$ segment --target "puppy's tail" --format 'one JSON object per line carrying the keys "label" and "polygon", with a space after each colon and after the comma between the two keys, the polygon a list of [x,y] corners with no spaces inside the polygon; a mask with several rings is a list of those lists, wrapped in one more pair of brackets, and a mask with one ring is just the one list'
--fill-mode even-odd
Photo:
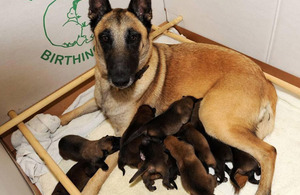
{"label": "puppy's tail", "polygon": [[130,180],[129,183],[133,183],[131,182],[135,181],[136,178],[142,174],[147,170],[147,166],[146,163],[143,163],[142,167],[136,172]]}
{"label": "puppy's tail", "polygon": [[240,174],[241,173],[237,173],[235,174],[231,176],[230,175],[231,183],[232,183],[234,188],[235,194],[239,194],[240,191],[245,185],[248,180],[248,176]]}
{"label": "puppy's tail", "polygon": [[118,163],[118,167],[122,172],[124,177],[125,173],[125,168],[124,170],[125,163],[124,162],[120,160],[120,159],[119,157]]}
{"label": "puppy's tail", "polygon": [[141,127],[136,131],[133,133],[132,134],[123,144],[122,147],[123,147],[128,144],[132,141],[137,138],[143,134],[146,134],[147,132],[147,128],[144,126]]}

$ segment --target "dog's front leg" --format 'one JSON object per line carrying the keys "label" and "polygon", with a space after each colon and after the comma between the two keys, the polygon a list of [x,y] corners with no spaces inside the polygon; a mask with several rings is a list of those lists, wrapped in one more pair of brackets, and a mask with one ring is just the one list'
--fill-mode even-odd
{"label": "dog's front leg", "polygon": [[88,113],[95,112],[93,111],[99,110],[99,107],[97,105],[96,100],[97,99],[93,98],[89,100],[89,101],[75,109],[61,116],[60,115],[61,125],[65,125],[69,123],[73,119]]}
{"label": "dog's front leg", "polygon": [[97,195],[101,188],[104,183],[109,176],[112,171],[113,171],[117,164],[118,156],[119,152],[112,153],[114,154],[109,155],[105,161],[109,167],[110,168],[106,171],[101,170],[103,169],[99,169],[89,181],[86,185],[82,192],[83,195]]}

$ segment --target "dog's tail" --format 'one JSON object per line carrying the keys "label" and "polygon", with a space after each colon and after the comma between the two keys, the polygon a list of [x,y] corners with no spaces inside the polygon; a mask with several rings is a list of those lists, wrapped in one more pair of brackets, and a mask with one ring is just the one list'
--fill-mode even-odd
{"label": "dog's tail", "polygon": [[133,183],[131,182],[135,181],[135,179],[146,171],[147,171],[147,166],[148,168],[147,163],[144,162],[142,166],[133,176],[130,180],[129,183]]}

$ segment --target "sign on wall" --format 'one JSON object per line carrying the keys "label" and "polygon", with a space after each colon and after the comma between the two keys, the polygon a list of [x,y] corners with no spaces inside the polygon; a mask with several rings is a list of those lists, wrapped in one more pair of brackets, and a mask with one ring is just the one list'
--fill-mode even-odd
{"label": "sign on wall", "polygon": [[[1,20],[1,41],[2,45],[1,52],[2,63],[9,64],[20,62],[23,63],[57,65],[64,65],[95,64],[94,60],[93,35],[90,29],[88,14],[89,0],[84,0],[18,0],[14,1],[5,1],[2,5],[0,15],[3,20]],[[15,59],[12,62],[11,58]]]}
{"label": "sign on wall", "polygon": [[64,85],[91,68],[95,65],[93,35],[90,29],[88,14],[89,0],[15,0],[1,2],[0,13],[0,41],[1,45],[0,50],[0,84],[1,88],[0,102],[4,102],[0,106],[0,123],[8,120],[7,111],[13,109],[20,112]]}
{"label": "sign on wall", "polygon": [[90,48],[85,50],[80,53],[73,54],[55,53],[55,47],[59,47],[67,49],[74,47],[78,47],[80,48],[86,44],[88,44],[93,41],[93,35],[91,32],[89,24],[89,20],[87,16],[87,5],[88,1],[78,0],[53,0],[46,8],[43,17],[43,27],[44,33],[46,38],[52,46],[54,50],[45,49],[40,58],[51,63],[62,65],[66,65],[80,63],[93,58],[94,53],[94,49]]}
{"label": "sign on wall", "polygon": [[[87,16],[87,5],[88,1],[84,0],[54,0],[47,5],[43,17],[43,28],[45,37],[51,45],[52,50],[50,49],[45,49],[40,58],[53,64],[66,65],[72,64],[81,63],[93,58],[94,52],[94,48],[86,48],[85,45],[93,41],[93,35],[91,32],[89,24],[89,20]],[[71,48],[77,48],[84,49],[79,53],[66,54],[64,53],[55,53],[57,47],[63,48],[67,50]]]}

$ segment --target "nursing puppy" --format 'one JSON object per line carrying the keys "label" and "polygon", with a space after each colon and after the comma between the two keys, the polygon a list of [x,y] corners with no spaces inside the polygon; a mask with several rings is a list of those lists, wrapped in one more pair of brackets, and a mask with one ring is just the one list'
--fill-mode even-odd
{"label": "nursing puppy", "polygon": [[180,130],[179,135],[181,138],[193,146],[196,154],[199,159],[204,163],[208,171],[208,167],[211,167],[215,169],[217,164],[214,156],[211,151],[210,147],[206,139],[191,123],[186,123],[188,124],[183,125]]}
{"label": "nursing puppy", "polygon": [[[177,186],[174,181],[178,175],[170,175],[170,170],[175,168],[173,167],[176,166],[170,157],[165,152],[165,148],[162,143],[154,142],[151,141],[147,143],[143,143],[140,147],[141,155],[143,162],[140,168],[139,169],[130,180],[130,183],[134,181],[138,176],[142,175],[143,182],[144,182],[149,191],[153,191],[157,189],[154,185],[154,180],[162,178],[162,182],[164,186],[168,189],[172,189],[176,188],[177,190]],[[173,174],[176,172],[172,171]]]}
{"label": "nursing puppy", "polygon": [[[84,187],[91,177],[95,174],[98,169],[87,162],[77,162],[66,174],[68,177],[72,182],[78,189],[80,191],[82,191]],[[70,195],[60,182],[56,185],[56,186],[52,194],[53,195]]]}
{"label": "nursing puppy", "polygon": [[247,181],[248,181],[253,184],[259,184],[259,180],[255,180],[254,173],[258,175],[262,174],[259,166],[256,160],[250,155],[246,153],[235,148],[232,148],[233,158],[233,167],[231,171],[230,178],[232,182],[235,189],[235,192],[238,193],[240,189],[244,187]]}
{"label": "nursing puppy", "polygon": [[[274,87],[265,77],[260,67],[251,60],[243,55],[230,49],[214,45],[199,43],[189,43],[170,45],[153,43],[151,33],[151,21],[152,17],[151,0],[131,0],[127,9],[112,9],[108,0],[89,0],[89,11],[90,25],[94,35],[96,65],[95,70],[95,97],[82,106],[61,117],[61,121],[63,125],[76,117],[100,108],[110,121],[115,130],[115,134],[120,136],[126,130],[138,108],[145,103],[156,109],[157,115],[161,114],[175,101],[184,96],[192,96],[198,99],[203,97],[198,115],[208,134],[228,145],[235,147],[252,155],[261,165],[262,174],[257,193],[259,195],[271,194],[271,189],[277,149],[261,140],[273,131],[277,97]],[[105,181],[105,178],[92,180],[91,186],[96,186],[95,191],[88,191],[89,187],[85,193],[97,193],[102,184],[96,181]],[[107,177],[110,172],[95,174],[95,177]],[[117,155],[112,155],[111,165],[115,165],[117,161]],[[141,78],[137,80],[136,75]]]}
{"label": "nursing puppy", "polygon": [[155,117],[155,109],[151,108],[152,107],[145,105],[143,105],[139,107],[139,108],[128,128],[127,128],[122,137],[120,143],[120,149],[118,161],[118,166],[120,170],[122,170],[124,176],[125,172],[124,166],[127,165],[137,168],[139,163],[141,162],[139,145],[140,146],[144,137],[145,136],[140,136],[135,139],[134,139],[126,145],[124,145],[124,142],[136,131],[143,125]]}
{"label": "nursing puppy", "polygon": [[194,102],[196,99],[190,96],[186,96],[178,100],[171,104],[169,108],[164,112],[160,115],[156,117],[144,125],[135,132],[130,137],[124,144],[126,144],[131,141],[137,137],[141,135],[146,135],[151,137],[152,138],[156,138],[161,139],[165,137],[165,136],[172,135],[176,134],[180,129],[183,124],[187,123],[190,119],[194,105]]}
{"label": "nursing puppy", "polygon": [[231,148],[227,145],[213,138],[208,135],[206,135],[206,138],[210,146],[212,152],[216,160],[217,164],[215,170],[215,174],[217,177],[217,179],[218,183],[227,182],[228,180],[225,176],[225,170],[230,176],[231,171],[229,167],[225,164],[229,162],[231,163],[233,162],[233,158]]}
{"label": "nursing puppy", "polygon": [[183,187],[187,191],[192,195],[213,195],[215,187],[217,183],[215,177],[207,173],[202,163],[195,154],[193,146],[183,141],[179,141],[176,137],[172,136],[168,136],[164,141],[165,147],[169,150],[171,154],[176,160],[177,166],[179,170]]}
{"label": "nursing puppy", "polygon": [[120,137],[106,136],[98,140],[92,141],[86,139],[82,137],[75,135],[68,135],[64,137],[59,141],[59,152],[62,157],[66,160],[70,159],[76,161],[82,161],[90,163],[93,166],[106,170],[110,167],[104,162],[107,156],[119,150],[120,144]]}

